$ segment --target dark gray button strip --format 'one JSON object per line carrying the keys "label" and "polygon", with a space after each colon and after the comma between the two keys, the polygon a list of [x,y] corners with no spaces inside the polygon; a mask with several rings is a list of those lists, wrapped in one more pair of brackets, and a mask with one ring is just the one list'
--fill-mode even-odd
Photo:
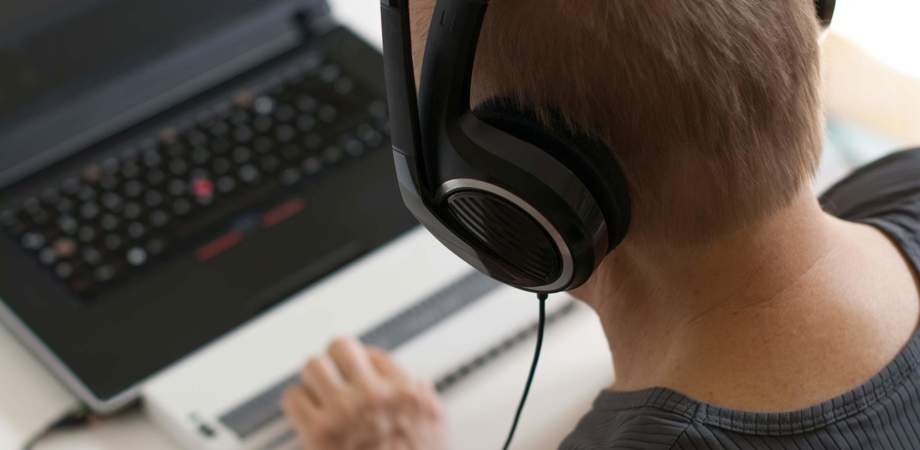
{"label": "dark gray button strip", "polygon": [[[452,315],[481,299],[488,293],[499,287],[499,283],[474,271],[365,333],[361,338],[362,342],[388,351],[392,351],[413,338],[434,327]],[[218,419],[241,438],[245,438],[278,419],[282,414],[279,404],[284,391],[290,386],[298,383],[298,373],[285,378],[222,416]]]}
{"label": "dark gray button strip", "polygon": [[[440,393],[446,392],[456,384],[464,379],[469,375],[507,352],[518,344],[537,334],[539,323],[535,321],[516,332],[515,334],[503,340],[466,363],[459,365],[452,371],[435,380],[435,389]],[[572,300],[563,300],[566,302],[562,307],[546,316],[546,328],[550,327],[560,319],[575,311],[576,303]]]}

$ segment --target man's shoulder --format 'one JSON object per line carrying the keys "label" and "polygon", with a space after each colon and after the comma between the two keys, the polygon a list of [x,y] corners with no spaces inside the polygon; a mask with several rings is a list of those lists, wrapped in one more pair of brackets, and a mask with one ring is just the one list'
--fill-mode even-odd
{"label": "man's shoulder", "polygon": [[829,189],[821,198],[822,205],[826,211],[845,220],[873,225],[883,231],[896,242],[918,271],[920,268],[920,148],[894,153],[859,169]]}
{"label": "man's shoulder", "polygon": [[843,219],[856,221],[880,217],[893,212],[914,208],[920,210],[920,155],[920,148],[896,152],[860,168],[827,190],[820,199],[825,210]]}
{"label": "man's shoulder", "polygon": [[692,424],[692,419],[687,415],[651,406],[617,409],[605,408],[596,406],[580,420],[577,426],[560,445],[560,450],[617,449],[656,450],[670,450],[688,427]]}

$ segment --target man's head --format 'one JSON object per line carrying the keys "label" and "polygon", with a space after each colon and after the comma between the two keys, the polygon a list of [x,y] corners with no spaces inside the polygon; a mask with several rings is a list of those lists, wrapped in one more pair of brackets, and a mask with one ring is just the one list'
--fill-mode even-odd
{"label": "man's head", "polygon": [[[630,234],[673,244],[704,241],[762,218],[786,204],[807,185],[817,167],[821,138],[817,28],[813,2],[809,0],[694,0],[678,1],[617,0],[491,0],[481,38],[473,82],[473,106],[493,96],[509,96],[538,110],[557,109],[573,127],[604,140],[626,170],[634,206],[634,221]],[[435,0],[413,0],[415,61],[420,62],[427,30]]]}

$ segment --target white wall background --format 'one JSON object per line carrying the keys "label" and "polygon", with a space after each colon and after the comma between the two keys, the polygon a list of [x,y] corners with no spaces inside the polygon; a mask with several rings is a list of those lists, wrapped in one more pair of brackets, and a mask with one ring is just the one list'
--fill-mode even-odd
{"label": "white wall background", "polygon": [[880,60],[902,72],[920,79],[920,0],[838,0],[837,13],[832,29],[870,52]]}

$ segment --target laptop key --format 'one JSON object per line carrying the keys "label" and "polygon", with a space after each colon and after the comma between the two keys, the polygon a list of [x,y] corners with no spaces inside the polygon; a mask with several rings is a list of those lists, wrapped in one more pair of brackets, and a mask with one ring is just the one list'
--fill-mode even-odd
{"label": "laptop key", "polygon": [[145,248],[149,256],[156,256],[162,254],[166,247],[166,242],[163,238],[154,237],[147,241]]}
{"label": "laptop key", "polygon": [[80,211],[80,215],[83,219],[88,220],[93,220],[99,215],[100,211],[99,205],[92,200],[88,200],[81,206]]}
{"label": "laptop key", "polygon": [[252,151],[248,148],[243,146],[239,146],[234,149],[232,155],[234,162],[238,164],[245,164],[249,162],[252,157]]}
{"label": "laptop key", "polygon": [[187,185],[185,181],[179,178],[173,178],[168,184],[167,189],[168,193],[174,197],[179,197],[184,195],[187,191]]}
{"label": "laptop key", "polygon": [[172,205],[172,209],[175,215],[180,216],[185,216],[191,212],[192,206],[188,200],[184,198],[180,198],[173,201]]}
{"label": "laptop key", "polygon": [[68,195],[74,195],[78,193],[81,186],[79,179],[75,175],[67,178],[62,182],[61,187],[62,192]]}
{"label": "laptop key", "polygon": [[191,155],[191,159],[193,163],[197,166],[201,166],[208,163],[211,157],[211,153],[205,148],[201,147],[195,147],[192,151]]}
{"label": "laptop key", "polygon": [[298,160],[303,157],[304,152],[303,148],[300,146],[292,144],[288,144],[280,147],[280,153],[281,157],[289,161],[293,161]]}
{"label": "laptop key", "polygon": [[120,250],[122,247],[124,242],[122,237],[117,234],[109,234],[104,238],[103,243],[104,246],[108,251],[113,252]]}
{"label": "laptop key", "polygon": [[136,198],[140,196],[144,193],[145,188],[139,181],[135,180],[130,180],[124,184],[123,191],[125,198]]}
{"label": "laptop key", "polygon": [[314,112],[318,107],[318,101],[313,96],[309,95],[301,95],[296,101],[296,106],[301,112],[308,113]]}
{"label": "laptop key", "polygon": [[57,188],[53,187],[48,187],[42,191],[40,197],[40,201],[46,206],[53,207],[62,197],[60,192]]}
{"label": "laptop key", "polygon": [[302,166],[303,170],[306,175],[314,175],[318,173],[322,170],[322,162],[318,157],[312,156],[307,158],[303,161]]}
{"label": "laptop key", "polygon": [[334,107],[330,105],[325,105],[321,107],[318,113],[318,116],[321,121],[329,124],[334,122],[338,117],[338,110]]}
{"label": "laptop key", "polygon": [[278,141],[284,143],[289,142],[295,138],[297,134],[296,129],[288,125],[281,125],[276,131],[275,136]]}
{"label": "laptop key", "polygon": [[265,154],[275,149],[277,145],[275,141],[270,137],[262,135],[253,140],[253,148],[257,153],[261,154]]}
{"label": "laptop key", "polygon": [[241,167],[238,173],[238,176],[241,181],[247,184],[255,184],[259,182],[261,178],[261,175],[256,167],[252,165],[246,165]]}
{"label": "laptop key", "polygon": [[44,235],[38,232],[33,231],[25,234],[21,239],[21,243],[24,248],[28,250],[36,251],[40,249],[45,245],[46,239]]}
{"label": "laptop key", "polygon": [[294,108],[287,104],[282,104],[275,110],[274,116],[278,121],[285,122],[289,122],[293,120],[297,113],[297,112]]}
{"label": "laptop key", "polygon": [[61,214],[70,213],[74,210],[75,206],[75,202],[71,198],[67,197],[61,197],[53,206],[54,210]]}
{"label": "laptop key", "polygon": [[126,254],[126,261],[133,266],[140,266],[146,263],[147,259],[147,254],[146,250],[140,247],[132,247]]}
{"label": "laptop key", "polygon": [[344,155],[344,153],[340,147],[336,146],[328,146],[323,152],[323,161],[328,165],[333,165],[341,161]]}
{"label": "laptop key", "polygon": [[102,262],[102,254],[96,248],[92,247],[85,247],[81,253],[82,260],[89,266],[96,266]]}
{"label": "laptop key", "polygon": [[180,159],[176,158],[171,160],[169,164],[169,173],[174,176],[180,177],[184,175],[188,172],[189,168],[188,163],[184,159]]}
{"label": "laptop key", "polygon": [[164,196],[159,191],[155,190],[148,190],[144,197],[144,204],[149,208],[156,208],[163,204],[164,200]]}
{"label": "laptop key", "polygon": [[161,210],[156,210],[151,213],[150,218],[150,224],[155,228],[162,228],[170,223],[170,216],[165,211]]}
{"label": "laptop key", "polygon": [[60,238],[53,242],[51,247],[59,259],[65,259],[74,256],[77,250],[77,243],[73,239],[69,238]]}
{"label": "laptop key", "polygon": [[47,247],[42,249],[39,253],[38,259],[42,264],[46,266],[50,266],[57,262],[58,257],[53,248]]}
{"label": "laptop key", "polygon": [[159,169],[153,169],[147,172],[146,177],[147,183],[151,186],[158,186],[167,180],[167,176],[165,172]]}
{"label": "laptop key", "polygon": [[114,266],[110,264],[105,264],[98,267],[94,272],[96,282],[104,283],[112,280],[115,276],[117,272]]}
{"label": "laptop key", "polygon": [[[143,209],[141,205],[136,202],[133,201],[126,203],[124,208],[122,212],[122,217],[126,220],[134,220],[139,218],[143,213]],[[110,228],[109,226],[105,228]]]}
{"label": "laptop key", "polygon": [[236,182],[234,178],[230,176],[223,176],[218,179],[216,185],[217,191],[222,194],[228,194],[232,192],[236,189]]}
{"label": "laptop key", "polygon": [[292,168],[288,168],[283,171],[280,177],[281,183],[286,186],[290,186],[295,184],[299,182],[301,178],[301,174],[299,170]]}
{"label": "laptop key", "polygon": [[254,137],[254,133],[252,129],[247,126],[243,125],[244,126],[238,126],[234,129],[233,134],[233,138],[239,143],[244,144],[250,142]]}
{"label": "laptop key", "polygon": [[96,227],[89,225],[84,225],[79,228],[77,233],[77,237],[80,242],[85,243],[92,243],[96,238],[97,234]]}
{"label": "laptop key", "polygon": [[8,209],[6,210],[0,210],[0,226],[8,229],[13,227],[19,224],[19,218],[17,217],[17,213],[13,210]]}
{"label": "laptop key", "polygon": [[223,175],[229,172],[233,167],[231,162],[227,158],[221,157],[217,157],[212,161],[211,168],[212,172],[218,175]]}
{"label": "laptop key", "polygon": [[132,179],[137,177],[141,172],[140,166],[136,162],[128,161],[123,164],[120,172],[122,176],[126,179]]}
{"label": "laptop key", "polygon": [[209,139],[208,135],[204,132],[197,128],[190,130],[185,134],[185,139],[188,144],[194,147],[205,147]]}
{"label": "laptop key", "polygon": [[58,218],[58,227],[63,233],[68,235],[72,235],[76,233],[79,227],[79,221],[73,217],[69,215],[63,215]]}
{"label": "laptop key", "polygon": [[371,148],[376,148],[382,145],[384,140],[383,135],[376,130],[372,125],[364,123],[357,128],[357,135],[359,139]]}
{"label": "laptop key", "polygon": [[163,158],[157,150],[147,150],[142,154],[141,159],[143,163],[146,167],[150,169],[159,167],[163,163]]}
{"label": "laptop key", "polygon": [[143,224],[139,222],[133,222],[127,226],[127,233],[130,238],[134,240],[139,240],[146,236],[147,232],[147,227]]}
{"label": "laptop key", "polygon": [[101,217],[99,224],[101,228],[105,231],[112,232],[116,230],[120,224],[120,220],[115,214],[107,213]]}
{"label": "laptop key", "polygon": [[260,158],[259,165],[263,172],[268,173],[274,173],[280,168],[282,164],[280,160],[276,157],[272,155],[266,155]]}
{"label": "laptop key", "polygon": [[317,122],[316,118],[309,114],[301,114],[297,119],[295,124],[298,130],[302,132],[309,132],[315,129]]}
{"label": "laptop key", "polygon": [[365,151],[365,147],[363,143],[357,139],[347,136],[342,140],[342,146],[349,155],[353,157],[358,157],[363,155]]}
{"label": "laptop key", "polygon": [[54,268],[54,272],[56,276],[62,280],[68,280],[72,276],[74,272],[74,268],[72,263],[64,261],[57,264]]}
{"label": "laptop key", "polygon": [[123,205],[123,198],[115,192],[107,192],[103,194],[100,200],[103,207],[110,211],[115,212],[119,211]]}

